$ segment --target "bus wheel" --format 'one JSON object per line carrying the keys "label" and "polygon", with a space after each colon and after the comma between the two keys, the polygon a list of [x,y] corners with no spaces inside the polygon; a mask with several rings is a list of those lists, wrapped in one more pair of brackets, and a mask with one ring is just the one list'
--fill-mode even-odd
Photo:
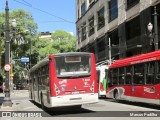
{"label": "bus wheel", "polygon": [[32,91],[30,94],[30,98],[33,99],[32,95]]}
{"label": "bus wheel", "polygon": [[117,90],[114,92],[114,100],[117,102],[119,102],[119,94]]}
{"label": "bus wheel", "polygon": [[42,92],[41,94],[41,108],[44,109],[44,105],[43,98]]}

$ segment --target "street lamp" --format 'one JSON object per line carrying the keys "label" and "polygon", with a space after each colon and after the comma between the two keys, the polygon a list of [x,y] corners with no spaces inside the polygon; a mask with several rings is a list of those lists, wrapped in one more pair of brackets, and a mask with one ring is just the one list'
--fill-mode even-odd
{"label": "street lamp", "polygon": [[12,26],[14,29],[17,25],[16,19],[13,19],[12,22]]}
{"label": "street lamp", "polygon": [[[8,0],[6,0],[5,15],[5,28],[6,26],[5,35],[6,38],[5,43],[5,51],[6,49],[5,54],[5,65],[8,64],[10,64],[10,43],[9,28],[9,13]],[[6,72],[5,84],[6,88],[5,93],[5,97],[3,103],[4,108],[6,106],[7,106],[11,107],[12,105],[12,103],[10,97],[10,89],[9,85],[10,79],[10,72],[8,69]],[[12,27],[15,28],[16,26],[16,21],[14,18],[12,21]]]}
{"label": "street lamp", "polygon": [[158,50],[158,30],[157,19],[157,15],[158,15],[156,11],[156,6],[154,6],[154,15],[153,13],[154,17],[154,34],[152,34],[152,32],[153,26],[151,22],[149,22],[149,24],[147,26],[149,32],[150,44],[151,46],[154,42],[154,49],[155,51]]}
{"label": "street lamp", "polygon": [[153,25],[150,21],[149,24],[147,26],[149,33],[150,45],[154,44],[153,43],[153,34],[152,33]]}

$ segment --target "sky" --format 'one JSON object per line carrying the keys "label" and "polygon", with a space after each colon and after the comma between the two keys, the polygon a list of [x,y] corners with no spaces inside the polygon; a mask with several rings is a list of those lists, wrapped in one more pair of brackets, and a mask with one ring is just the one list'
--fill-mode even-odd
{"label": "sky", "polygon": [[[47,31],[52,32],[58,30],[63,30],[68,32],[72,32],[75,36],[76,34],[76,4],[76,0],[8,0],[9,11],[20,9],[23,9],[32,14],[33,18],[34,18],[34,22],[38,24],[38,32],[45,32]],[[5,11],[6,1],[7,0],[0,0],[0,12]]]}

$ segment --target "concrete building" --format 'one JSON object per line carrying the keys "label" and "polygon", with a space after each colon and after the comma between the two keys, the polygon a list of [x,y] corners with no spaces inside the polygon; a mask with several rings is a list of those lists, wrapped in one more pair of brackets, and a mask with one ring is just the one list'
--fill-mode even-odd
{"label": "concrete building", "polygon": [[47,38],[51,39],[51,33],[49,32],[41,32],[40,38]]}
{"label": "concrete building", "polygon": [[[154,15],[153,17],[154,10],[154,6],[156,6],[156,10],[159,15],[158,18],[158,24],[159,34],[158,38],[160,38],[160,4],[160,0],[76,0],[76,20],[77,40],[76,47],[77,51],[86,51],[95,53],[97,62],[104,60],[109,58],[109,38],[111,42],[111,56],[115,59],[119,59],[128,57],[148,52],[153,51],[153,47],[150,43],[149,33],[147,27],[148,23],[151,22],[154,26]],[[160,47],[160,39],[159,39],[159,49]]]}

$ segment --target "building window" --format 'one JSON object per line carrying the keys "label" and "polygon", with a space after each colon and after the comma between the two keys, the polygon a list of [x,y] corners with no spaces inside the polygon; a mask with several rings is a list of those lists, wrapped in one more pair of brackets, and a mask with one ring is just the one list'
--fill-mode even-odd
{"label": "building window", "polygon": [[82,28],[82,40],[83,42],[86,38],[86,23],[83,23],[81,30]]}
{"label": "building window", "polygon": [[86,11],[86,6],[85,1],[81,6],[81,15],[82,17],[85,13]]}
{"label": "building window", "polygon": [[80,29],[78,27],[77,31],[78,41],[78,45],[80,42]]}
{"label": "building window", "polygon": [[141,34],[140,21],[140,17],[139,16],[126,23],[126,31],[127,35],[126,33],[127,37],[126,35],[127,39],[128,40],[129,40],[138,36]]}
{"label": "building window", "polygon": [[118,29],[116,29],[114,30],[107,34],[110,34],[108,35],[111,41],[111,45],[119,45],[119,38],[118,33]]}
{"label": "building window", "polygon": [[117,0],[111,0],[109,3],[109,21],[111,21],[118,17],[118,9]]}
{"label": "building window", "polygon": [[104,13],[104,7],[98,11],[98,30],[105,26],[105,22]]}
{"label": "building window", "polygon": [[127,9],[128,9],[139,3],[140,0],[127,0]]}
{"label": "building window", "polygon": [[94,32],[94,16],[90,18],[89,21],[89,35],[90,37],[93,33],[94,35],[95,30]]}

